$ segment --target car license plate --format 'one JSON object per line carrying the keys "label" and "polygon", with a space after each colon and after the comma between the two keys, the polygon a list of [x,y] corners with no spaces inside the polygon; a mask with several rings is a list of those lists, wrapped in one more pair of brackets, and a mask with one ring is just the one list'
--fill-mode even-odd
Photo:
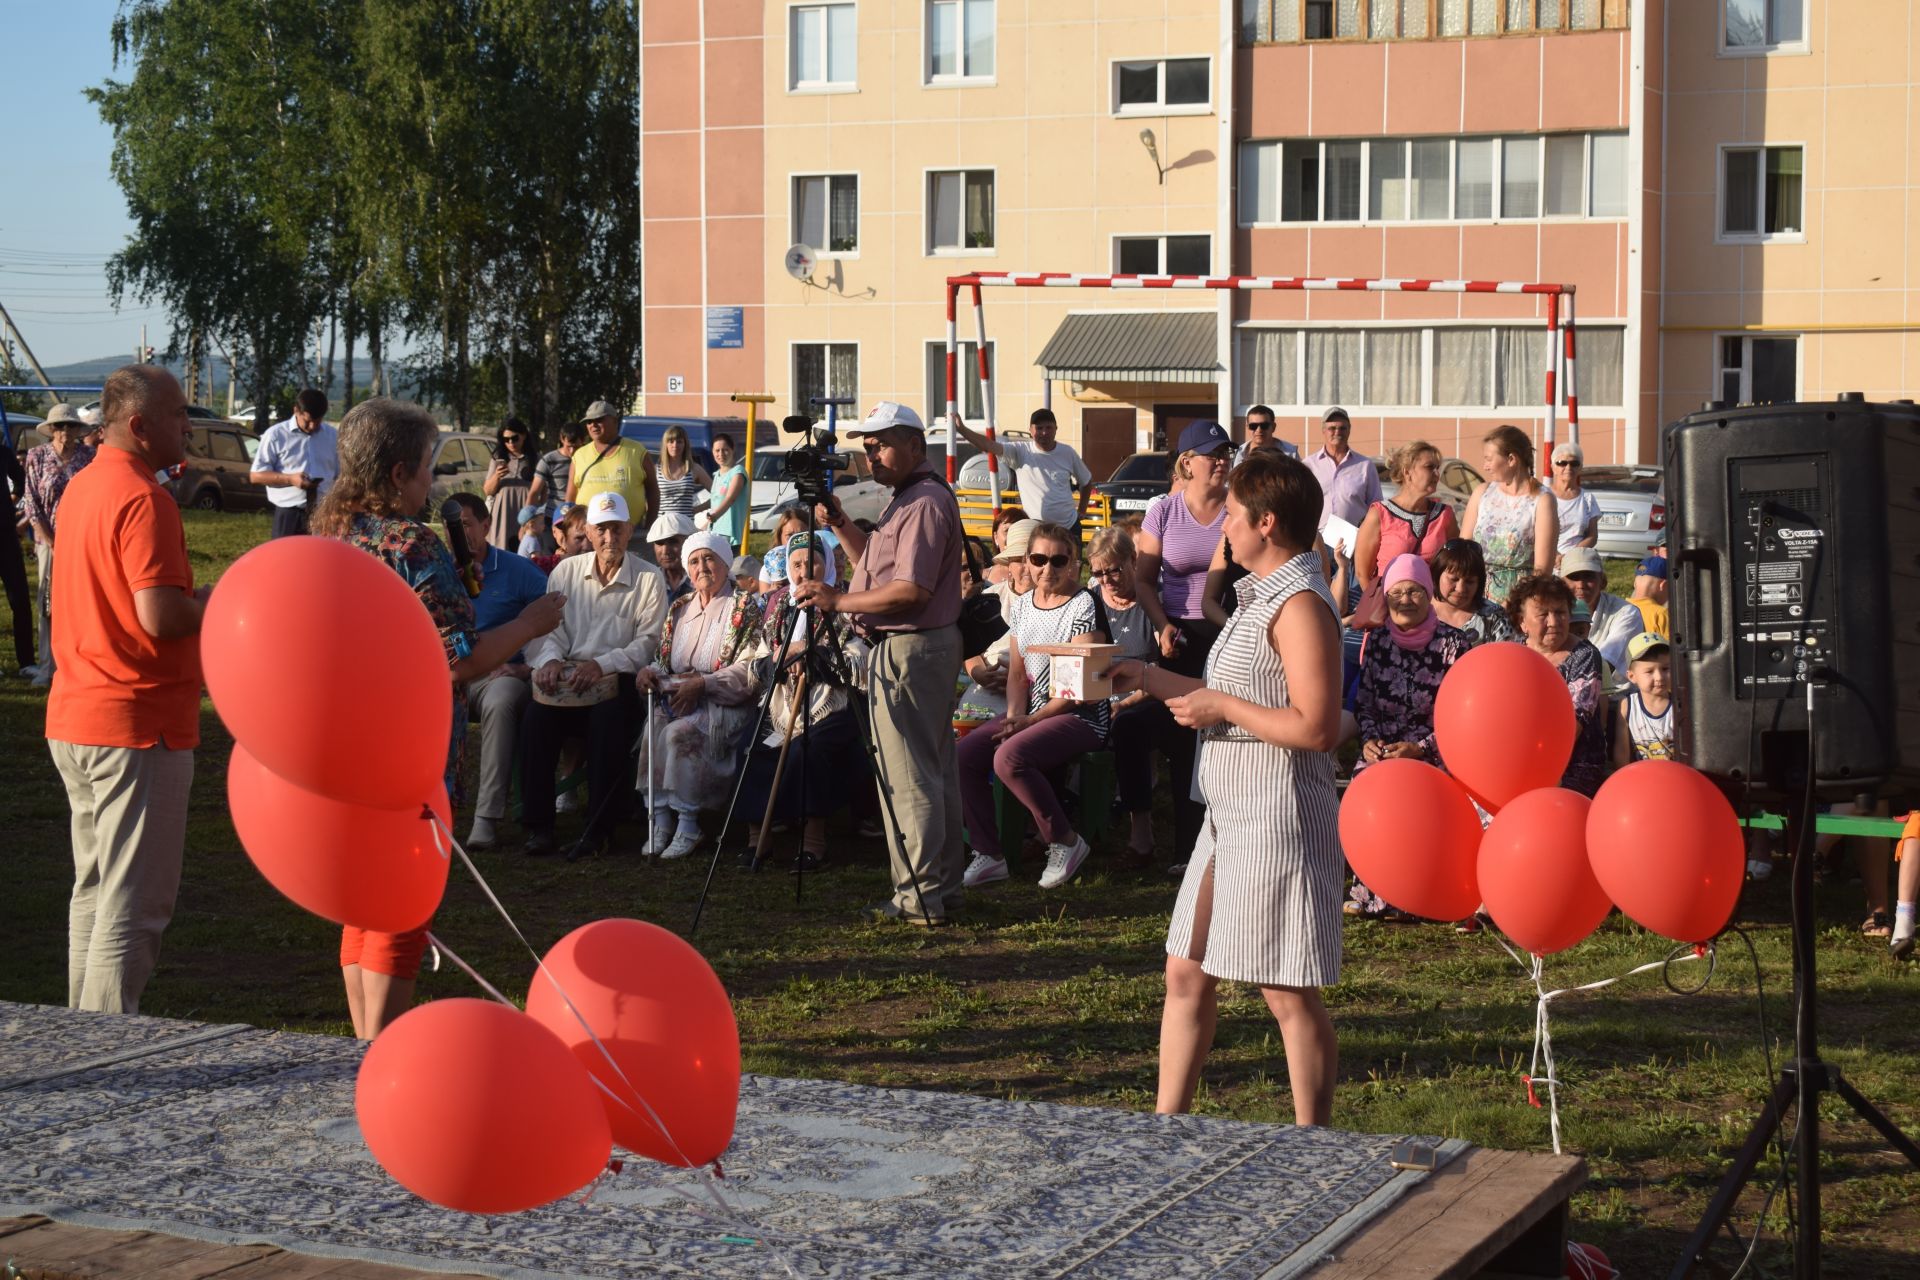
{"label": "car license plate", "polygon": [[1151,499],[1118,499],[1113,502],[1114,509],[1125,511],[1145,511],[1150,504]]}
{"label": "car license plate", "polygon": [[1603,511],[1600,520],[1600,526],[1610,528],[1623,528],[1628,526],[1630,521],[1629,515],[1625,512],[1613,511]]}

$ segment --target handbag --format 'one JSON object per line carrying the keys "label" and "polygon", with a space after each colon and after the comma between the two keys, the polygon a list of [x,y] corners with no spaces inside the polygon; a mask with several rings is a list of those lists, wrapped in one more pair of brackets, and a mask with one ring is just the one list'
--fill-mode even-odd
{"label": "handbag", "polygon": [[1386,575],[1382,572],[1365,588],[1352,614],[1352,627],[1357,630],[1375,629],[1387,625],[1388,619],[1385,580]]}

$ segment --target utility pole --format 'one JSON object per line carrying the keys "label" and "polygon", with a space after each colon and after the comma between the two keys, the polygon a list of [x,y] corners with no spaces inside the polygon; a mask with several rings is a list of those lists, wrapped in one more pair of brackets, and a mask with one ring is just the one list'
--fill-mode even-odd
{"label": "utility pole", "polygon": [[[24,337],[5,308],[4,304],[0,304],[0,319],[19,345],[23,354],[36,375],[40,377],[44,385],[50,388],[52,384],[50,379],[32,352]],[[47,393],[50,404],[59,403],[58,396],[50,390]]]}

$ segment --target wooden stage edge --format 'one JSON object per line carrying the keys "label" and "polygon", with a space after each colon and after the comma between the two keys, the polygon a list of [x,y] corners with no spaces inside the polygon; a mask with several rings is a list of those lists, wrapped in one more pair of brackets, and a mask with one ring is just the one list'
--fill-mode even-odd
{"label": "wooden stage edge", "polygon": [[[1469,1148],[1343,1245],[1334,1258],[1309,1272],[1313,1280],[1359,1280],[1390,1276],[1402,1280],[1468,1280],[1473,1277],[1563,1277],[1569,1197],[1585,1180],[1587,1167],[1581,1158]],[[222,1245],[151,1231],[120,1231],[69,1225],[33,1216],[0,1219],[0,1257],[9,1273],[27,1280],[322,1280],[409,1280],[427,1273],[389,1265],[300,1254],[269,1245]]]}

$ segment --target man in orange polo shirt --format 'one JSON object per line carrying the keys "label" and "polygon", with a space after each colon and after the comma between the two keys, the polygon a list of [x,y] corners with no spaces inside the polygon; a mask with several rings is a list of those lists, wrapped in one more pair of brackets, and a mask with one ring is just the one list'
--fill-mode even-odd
{"label": "man in orange polo shirt", "polygon": [[132,365],[110,374],[101,398],[105,440],[93,464],[75,476],[63,498],[55,543],[60,569],[52,584],[53,649],[58,662],[47,710],[46,735],[69,800],[75,876],[69,923],[69,1006],[133,1014],[157,960],[161,935],[173,912],[182,869],[188,801],[199,731],[201,679],[198,638],[208,589],[195,591],[178,506],[154,477],[184,459],[189,420],[182,388],[158,366]]}

